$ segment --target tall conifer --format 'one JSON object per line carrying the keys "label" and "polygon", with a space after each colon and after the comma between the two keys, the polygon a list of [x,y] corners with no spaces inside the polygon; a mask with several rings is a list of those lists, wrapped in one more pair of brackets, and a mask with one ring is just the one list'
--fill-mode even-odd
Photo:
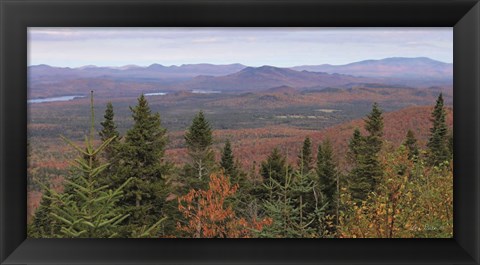
{"label": "tall conifer", "polygon": [[297,164],[304,174],[308,173],[313,168],[312,163],[313,159],[312,154],[312,145],[311,141],[309,137],[306,137],[303,143],[303,145],[300,153],[298,156],[298,160]]}
{"label": "tall conifer", "polygon": [[206,188],[208,181],[208,177],[214,169],[215,165],[215,159],[213,149],[212,151],[213,138],[211,125],[205,117],[203,111],[200,111],[193,119],[184,136],[190,159],[189,163],[186,168],[188,188],[201,189]]}
{"label": "tall conifer", "polygon": [[437,99],[436,104],[432,113],[431,118],[433,125],[430,131],[430,137],[427,144],[428,152],[427,154],[428,158],[428,163],[431,165],[437,165],[448,160],[449,160],[448,133],[446,122],[446,112],[444,108],[444,103],[443,96],[441,93]]}
{"label": "tall conifer", "polygon": [[377,103],[374,103],[371,111],[365,120],[365,128],[368,133],[366,136],[362,136],[358,130],[355,130],[349,145],[350,150],[349,153],[353,161],[354,166],[349,175],[349,188],[353,199],[359,202],[365,200],[370,192],[374,191],[383,175],[383,169],[379,159],[378,155],[382,147],[383,125],[383,121],[382,112],[379,108]]}
{"label": "tall conifer", "polygon": [[128,212],[132,213],[132,216],[128,218],[128,222],[131,227],[130,230],[137,229],[152,225],[164,216],[163,208],[165,203],[165,199],[169,192],[166,184],[165,178],[169,171],[169,164],[164,161],[164,155],[167,138],[166,129],[162,127],[161,122],[160,115],[152,112],[146,99],[143,94],[138,98],[136,107],[130,107],[134,122],[133,127],[127,131],[124,142],[120,147],[118,177],[121,179],[132,179],[132,181],[127,187],[127,191],[122,202]]}
{"label": "tall conifer", "polygon": [[335,163],[333,155],[333,149],[329,140],[325,140],[318,148],[318,154],[317,167],[316,169],[319,182],[320,189],[323,199],[323,203],[328,203],[326,210],[326,214],[331,216],[335,216],[337,211],[337,201],[338,177],[339,177],[336,164]]}

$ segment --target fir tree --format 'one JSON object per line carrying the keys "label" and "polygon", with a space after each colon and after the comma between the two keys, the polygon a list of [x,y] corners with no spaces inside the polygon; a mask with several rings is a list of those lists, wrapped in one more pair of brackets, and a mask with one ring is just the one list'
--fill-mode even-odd
{"label": "fir tree", "polygon": [[364,145],[364,139],[359,129],[355,128],[354,132],[350,140],[349,141],[349,146],[348,144],[349,149],[348,154],[348,159],[355,164],[356,164],[357,161],[359,156]]}
{"label": "fir tree", "polygon": [[322,202],[327,205],[325,214],[332,216],[332,217],[337,215],[338,205],[337,206],[338,186],[338,180],[339,174],[335,162],[334,163],[333,150],[331,144],[329,140],[325,140],[320,146],[319,144],[318,153],[317,167],[316,169],[319,182],[320,190],[323,198]]}
{"label": "fir tree", "polygon": [[110,189],[108,185],[98,187],[97,182],[98,176],[109,164],[94,164],[94,158],[102,151],[106,148],[115,137],[110,138],[104,142],[97,148],[93,147],[94,125],[93,96],[92,90],[91,101],[91,122],[90,133],[85,140],[85,147],[81,147],[66,138],[62,137],[66,142],[78,152],[79,156],[72,163],[73,167],[72,171],[76,174],[65,180],[65,192],[59,193],[48,187],[44,186],[45,192],[51,200],[50,205],[50,216],[59,223],[60,231],[55,237],[73,237],[94,238],[117,237],[119,225],[129,216],[121,212],[117,204],[123,194],[123,188],[127,185],[130,180],[125,181],[125,183],[116,189]]}
{"label": "fir tree", "polygon": [[228,138],[222,151],[222,155],[220,164],[222,168],[223,168],[226,175],[231,177],[235,175],[237,169],[235,163],[233,154],[230,141]]}
{"label": "fir tree", "polygon": [[372,149],[372,153],[378,153],[381,149],[382,145],[383,127],[384,126],[383,121],[382,112],[379,108],[378,104],[374,103],[371,111],[367,117],[365,121],[365,130],[369,133],[365,139],[367,147]]}
{"label": "fir tree", "polygon": [[366,136],[363,136],[356,130],[353,135],[349,145],[349,153],[354,162],[354,166],[349,175],[349,188],[353,199],[358,202],[367,199],[369,193],[374,191],[383,175],[383,169],[379,159],[378,155],[382,147],[383,125],[383,121],[382,112],[379,108],[377,103],[374,103],[370,112],[365,121],[365,128],[368,133]]}
{"label": "fir tree", "polygon": [[431,165],[437,165],[448,160],[449,158],[448,135],[448,131],[446,123],[446,113],[444,107],[444,103],[443,96],[441,93],[437,99],[436,104],[433,111],[431,120],[433,124],[432,128],[430,130],[430,137],[427,144],[428,152],[428,163]]}
{"label": "fir tree", "polygon": [[106,106],[104,117],[104,121],[100,123],[102,127],[102,129],[99,133],[102,143],[113,137],[115,137],[110,144],[106,148],[103,153],[106,160],[111,162],[111,161],[116,155],[117,150],[120,139],[120,135],[118,131],[117,132],[117,127],[114,121],[114,112],[112,103],[108,102]]}
{"label": "fir tree", "polygon": [[49,238],[54,237],[59,234],[60,228],[56,220],[52,219],[51,215],[53,206],[51,190],[50,188],[44,190],[44,192],[39,206],[36,211],[29,228],[29,236],[37,238]]}
{"label": "fir tree", "polygon": [[286,159],[280,152],[278,148],[274,148],[265,161],[261,163],[260,175],[261,175],[264,181],[265,181],[271,178],[280,183],[283,184],[287,170],[288,170]]}
{"label": "fir tree", "polygon": [[186,166],[186,171],[188,179],[189,188],[199,189],[206,188],[208,177],[214,169],[215,160],[212,148],[213,140],[212,129],[210,124],[206,119],[203,111],[200,111],[194,118],[191,125],[187,130],[184,137],[190,158],[190,163]]}
{"label": "fir tree", "polygon": [[121,146],[119,155],[118,176],[119,180],[133,179],[127,187],[127,191],[122,202],[126,210],[132,214],[128,219],[129,230],[141,229],[149,226],[155,223],[165,215],[164,209],[165,199],[169,192],[166,182],[166,178],[171,166],[164,159],[164,154],[167,141],[166,129],[162,127],[161,122],[160,115],[152,112],[146,99],[143,94],[138,99],[137,105],[130,108],[134,122],[133,127],[127,131],[124,142]]}
{"label": "fir tree", "polygon": [[313,193],[314,183],[305,175],[298,171],[293,173],[288,168],[288,164],[283,172],[286,172],[281,183],[271,177],[266,182],[264,186],[270,195],[264,201],[263,206],[267,216],[271,218],[273,222],[270,226],[265,227],[260,236],[270,238],[299,238],[314,237],[317,235],[315,229],[311,226],[317,218],[318,215],[321,214],[321,210],[314,212],[306,210],[309,205],[304,200],[304,195]]}
{"label": "fir tree", "polygon": [[298,156],[298,160],[297,164],[300,169],[301,167],[302,172],[305,173],[309,172],[313,168],[312,163],[313,159],[312,154],[312,145],[311,141],[309,137],[306,137],[303,143],[303,145],[300,153]]}
{"label": "fir tree", "polygon": [[403,144],[405,145],[408,151],[408,158],[411,160],[415,160],[418,158],[419,154],[419,150],[417,142],[417,140],[412,130],[408,130],[407,135],[406,133],[406,138]]}

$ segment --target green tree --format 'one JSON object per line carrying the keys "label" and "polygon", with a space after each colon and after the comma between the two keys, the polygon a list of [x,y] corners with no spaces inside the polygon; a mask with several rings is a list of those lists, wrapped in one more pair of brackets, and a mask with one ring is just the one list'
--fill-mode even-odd
{"label": "green tree", "polygon": [[381,150],[382,146],[383,126],[384,126],[382,112],[379,108],[378,104],[374,103],[371,111],[367,117],[365,121],[365,128],[368,133],[365,140],[367,147],[371,148],[372,153],[376,154]]}
{"label": "green tree", "polygon": [[100,123],[103,128],[99,132],[100,139],[104,142],[112,138],[114,139],[110,143],[105,149],[103,153],[103,158],[110,164],[102,173],[99,177],[99,185],[109,184],[113,184],[113,187],[119,187],[126,180],[117,178],[118,162],[118,153],[120,145],[120,135],[117,129],[117,127],[114,121],[114,112],[112,103],[108,102],[106,106],[104,117],[104,121]]}
{"label": "green tree", "polygon": [[191,124],[187,130],[184,137],[190,158],[190,161],[186,168],[187,175],[188,179],[187,182],[189,186],[188,188],[201,189],[206,188],[208,181],[208,177],[214,169],[215,165],[215,160],[214,153],[212,149],[213,140],[212,129],[210,124],[205,117],[203,111],[200,111],[194,118]]}
{"label": "green tree", "polygon": [[337,216],[338,207],[337,200],[339,185],[338,181],[339,179],[339,173],[334,159],[332,146],[329,140],[325,140],[318,148],[318,155],[316,172],[319,181],[320,191],[323,198],[322,203],[327,205],[325,210],[325,214],[333,217]]}
{"label": "green tree", "polygon": [[288,165],[286,165],[284,177],[282,183],[270,177],[264,184],[265,189],[267,190],[269,195],[264,201],[263,205],[266,215],[273,220],[271,225],[267,227],[260,233],[260,237],[275,238],[298,238],[315,237],[318,235],[315,229],[311,226],[321,212],[311,212],[306,210],[309,205],[304,200],[305,194],[313,193],[314,183],[308,176],[299,171],[293,172],[288,169]]}
{"label": "green tree", "polygon": [[112,158],[116,156],[116,153],[120,139],[120,135],[117,129],[117,127],[114,121],[114,112],[112,103],[108,102],[106,106],[104,117],[104,121],[100,123],[102,127],[102,129],[99,133],[102,143],[113,137],[115,137],[109,145],[105,149],[103,153],[107,161],[111,161]]}
{"label": "green tree", "polygon": [[282,184],[285,180],[285,177],[289,167],[287,166],[286,157],[281,154],[279,148],[274,148],[268,156],[266,160],[261,163],[260,175],[261,175],[264,181],[265,181],[271,178],[278,182]]}
{"label": "green tree", "polygon": [[95,157],[107,147],[115,137],[110,138],[104,142],[96,149],[93,144],[94,130],[93,91],[91,93],[91,124],[89,136],[85,136],[85,146],[83,147],[77,145],[62,136],[65,141],[78,152],[78,156],[72,163],[73,167],[72,172],[75,173],[65,179],[65,192],[59,193],[53,189],[44,185],[44,192],[47,196],[45,202],[50,205],[49,213],[52,218],[58,222],[60,229],[58,234],[54,234],[53,237],[75,237],[94,238],[117,237],[119,225],[129,216],[121,212],[117,204],[120,199],[123,195],[123,188],[127,185],[130,180],[125,181],[125,183],[116,189],[112,189],[107,185],[98,187],[97,178],[109,164],[95,164]]}
{"label": "green tree", "polygon": [[356,130],[353,135],[349,145],[351,157],[354,161],[354,166],[349,175],[349,189],[354,200],[358,202],[365,200],[370,192],[374,191],[383,175],[383,168],[379,158],[379,153],[382,147],[383,125],[383,121],[382,112],[379,108],[377,103],[374,103],[371,111],[365,120],[365,128],[368,133],[366,136],[363,136]]}
{"label": "green tree", "polygon": [[300,169],[301,167],[302,172],[306,173],[313,169],[312,145],[311,141],[309,137],[306,137],[303,143],[303,145],[300,153],[298,156],[298,160],[297,164]]}
{"label": "green tree", "polygon": [[165,147],[168,141],[166,131],[161,124],[160,114],[152,112],[146,99],[143,94],[138,99],[137,105],[130,108],[134,122],[133,127],[126,132],[125,141],[120,147],[119,156],[119,162],[118,176],[119,180],[133,179],[126,188],[127,192],[122,200],[125,209],[132,214],[127,220],[129,225],[126,230],[131,231],[145,228],[155,223],[165,215],[164,208],[165,204],[165,200],[169,192],[168,186],[166,184],[166,179],[171,167],[164,159]]}
{"label": "green tree", "polygon": [[359,128],[355,128],[354,132],[350,140],[349,139],[349,143],[348,148],[349,146],[348,155],[348,159],[355,164],[356,164],[362,151],[362,149],[364,146],[364,139],[360,132]]}
{"label": "green tree", "polygon": [[30,224],[28,229],[30,237],[39,238],[49,238],[54,237],[59,234],[60,228],[57,221],[51,218],[52,208],[53,208],[52,195],[49,188],[45,190],[43,195],[39,206],[36,211]]}
{"label": "green tree", "polygon": [[223,169],[225,174],[232,178],[232,176],[236,174],[237,168],[235,164],[234,158],[231,146],[230,140],[228,138],[225,143],[224,147],[222,151],[221,161],[220,164]]}
{"label": "green tree", "polygon": [[449,160],[448,133],[446,122],[446,113],[444,107],[444,101],[441,93],[437,99],[436,104],[433,111],[431,120],[433,124],[432,128],[430,130],[430,137],[427,144],[428,152],[428,158],[427,162],[431,165],[438,165],[443,162]]}
{"label": "green tree", "polygon": [[403,144],[405,145],[408,151],[408,158],[411,160],[415,160],[418,158],[419,154],[419,150],[417,142],[417,140],[412,130],[408,130],[407,135],[406,133],[406,138]]}

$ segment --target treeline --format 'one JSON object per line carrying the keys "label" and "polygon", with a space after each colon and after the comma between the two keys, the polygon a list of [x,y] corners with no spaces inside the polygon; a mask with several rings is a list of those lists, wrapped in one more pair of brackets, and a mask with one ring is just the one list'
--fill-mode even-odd
{"label": "treeline", "polygon": [[165,154],[168,138],[166,129],[162,125],[160,115],[152,112],[144,95],[139,96],[136,106],[130,108],[134,124],[124,135],[120,135],[115,124],[112,103],[107,104],[99,135],[102,143],[94,147],[95,130],[92,92],[90,133],[86,136],[84,145],[80,146],[64,138],[78,154],[64,183],[64,190],[60,191],[40,182],[43,189],[42,201],[28,227],[29,237],[105,237],[190,237],[194,238],[209,237],[229,238],[246,237],[287,238],[366,237],[453,237],[453,134],[446,125],[443,98],[440,93],[432,114],[432,125],[426,150],[419,148],[413,132],[409,130],[402,145],[395,147],[383,139],[383,122],[382,111],[376,103],[365,120],[365,136],[356,128],[348,144],[349,169],[338,169],[334,148],[328,139],[315,146],[307,136],[304,141],[295,165],[288,164],[287,154],[276,147],[258,167],[253,161],[251,169],[245,170],[240,167],[230,141],[225,142],[219,162],[215,160],[212,129],[202,110],[194,117],[184,136],[189,158],[182,166],[174,165]]}

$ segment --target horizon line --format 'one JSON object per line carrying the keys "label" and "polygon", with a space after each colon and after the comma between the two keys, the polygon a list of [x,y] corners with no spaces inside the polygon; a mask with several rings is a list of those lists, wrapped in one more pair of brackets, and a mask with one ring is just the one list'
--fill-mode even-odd
{"label": "horizon line", "polygon": [[331,64],[327,63],[317,64],[306,64],[287,66],[287,67],[271,65],[260,65],[256,66],[248,65],[241,63],[237,62],[231,63],[218,63],[220,64],[204,62],[200,63],[188,63],[178,64],[166,65],[159,63],[153,63],[146,65],[129,64],[117,65],[94,65],[94,64],[78,66],[74,67],[70,66],[65,66],[51,65],[46,63],[34,64],[27,65],[27,67],[39,66],[43,65],[56,68],[67,68],[71,69],[88,68],[88,67],[95,68],[113,68],[132,67],[147,68],[153,65],[158,65],[166,67],[180,67],[190,65],[200,65],[202,64],[219,66],[236,65],[241,65],[247,67],[257,67],[270,66],[280,68],[290,68],[304,66],[318,66],[322,65],[341,66],[356,63],[367,61],[380,61],[388,59],[427,59],[447,64],[453,64],[453,62],[447,62],[439,60],[424,56],[412,57],[403,57],[400,56],[396,57],[385,57],[381,59],[367,59],[356,61],[351,62],[343,64]]}

